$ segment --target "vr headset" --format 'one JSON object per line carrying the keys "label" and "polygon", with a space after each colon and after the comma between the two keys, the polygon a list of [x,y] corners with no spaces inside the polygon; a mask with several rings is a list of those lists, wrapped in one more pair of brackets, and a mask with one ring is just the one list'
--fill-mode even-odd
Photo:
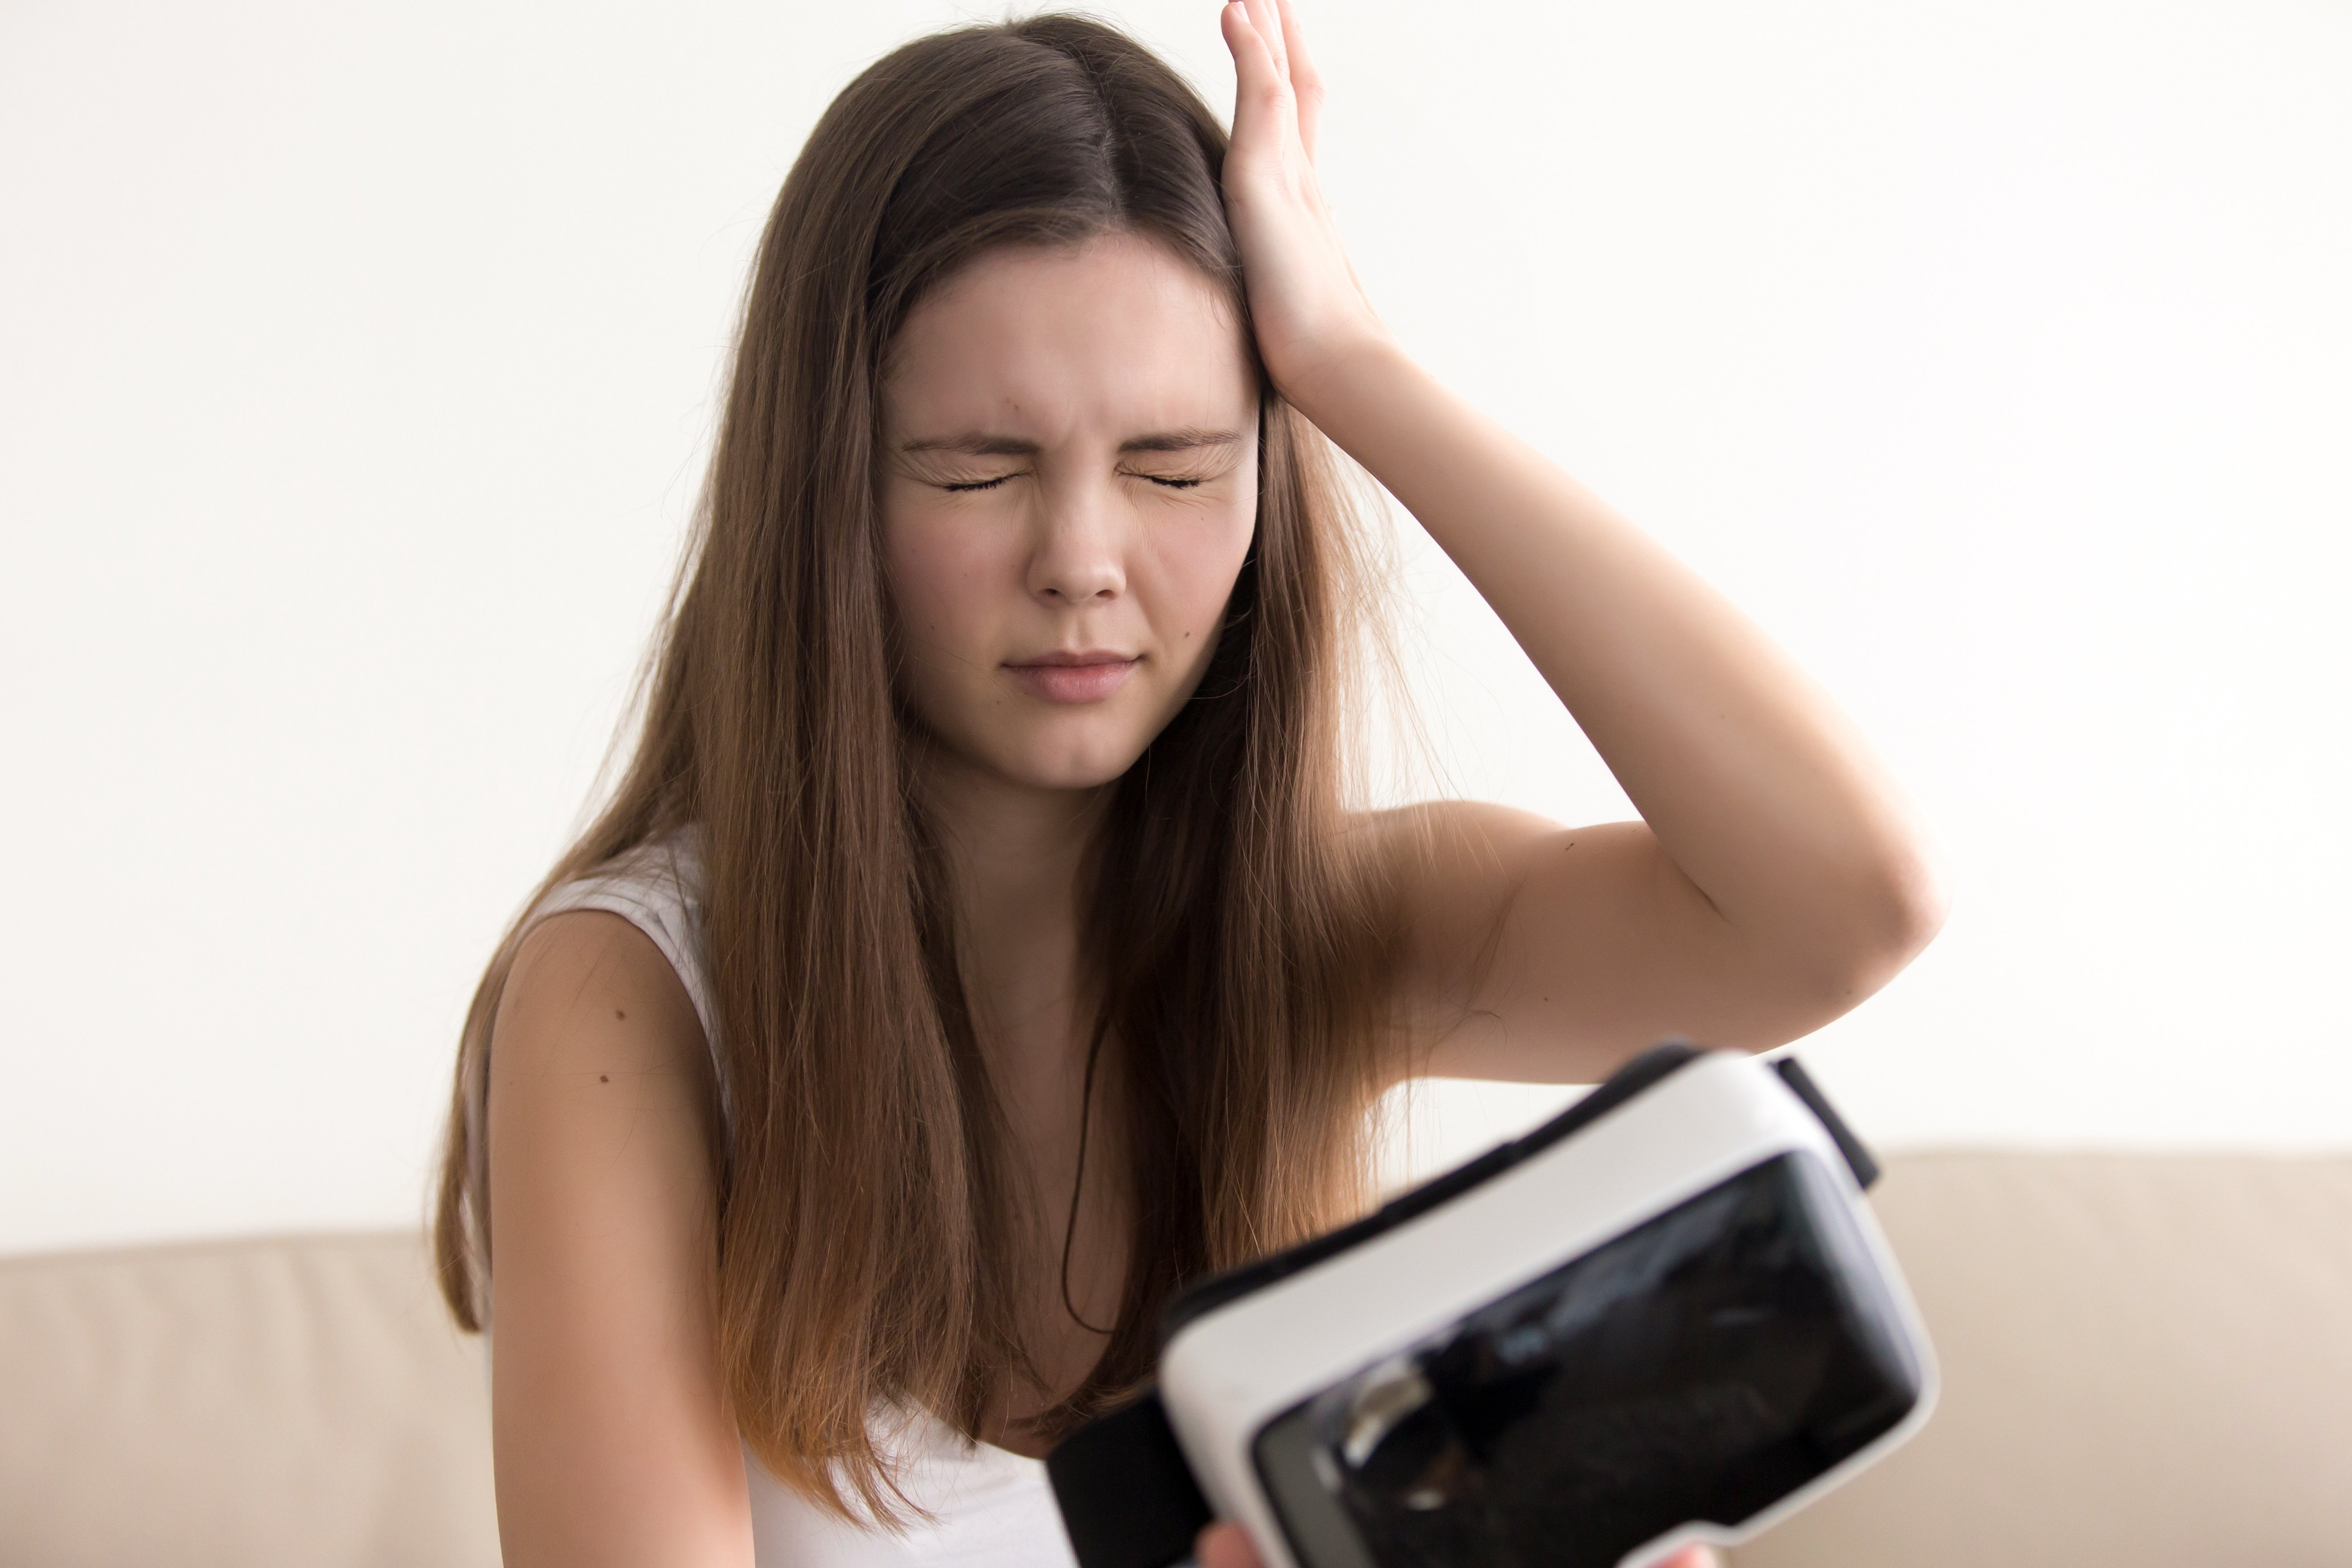
{"label": "vr headset", "polygon": [[1666,1044],[1645,1053],[1552,1121],[1399,1197],[1365,1220],[1191,1289],[1166,1310],[1156,1391],[1070,1435],[1045,1461],[1080,1568],[1163,1568],[1191,1560],[1196,1533],[1215,1516],[1244,1522],[1270,1568],[1636,1568],[1696,1542],[1735,1544],[1832,1488],[1908,1437],[1927,1418],[1937,1381],[1930,1346],[1864,1194],[1877,1168],[1798,1064]]}

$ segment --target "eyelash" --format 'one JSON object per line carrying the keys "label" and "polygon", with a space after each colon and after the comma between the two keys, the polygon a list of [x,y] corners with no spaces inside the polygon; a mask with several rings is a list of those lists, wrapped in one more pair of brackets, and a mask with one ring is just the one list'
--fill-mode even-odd
{"label": "eyelash", "polygon": [[[952,493],[969,493],[989,490],[999,487],[1016,476],[1008,474],[986,480],[942,483],[941,489]],[[1166,478],[1146,475],[1137,475],[1161,488],[1181,490],[1195,488],[1206,482],[1204,478]]]}

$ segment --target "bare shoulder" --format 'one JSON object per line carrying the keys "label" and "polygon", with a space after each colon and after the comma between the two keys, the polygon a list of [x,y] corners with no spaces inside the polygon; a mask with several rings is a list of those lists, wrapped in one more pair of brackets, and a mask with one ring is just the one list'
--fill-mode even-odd
{"label": "bare shoulder", "polygon": [[494,1026],[490,1069],[493,1084],[592,1073],[638,1079],[649,1074],[680,1075],[715,1086],[707,1041],[686,989],[668,960],[645,932],[619,915],[599,910],[572,910],[541,920],[524,935],[504,989]]}
{"label": "bare shoulder", "polygon": [[[704,1187],[722,1138],[716,1076],[698,1020],[679,977],[650,938],[618,914],[572,910],[549,917],[526,932],[504,988],[492,1033],[488,1072],[488,1150],[493,1227],[499,1236],[492,1289],[500,1293],[513,1281],[517,1228],[548,1234],[612,1203],[616,1193]],[[657,1223],[701,1222],[682,1211]]]}

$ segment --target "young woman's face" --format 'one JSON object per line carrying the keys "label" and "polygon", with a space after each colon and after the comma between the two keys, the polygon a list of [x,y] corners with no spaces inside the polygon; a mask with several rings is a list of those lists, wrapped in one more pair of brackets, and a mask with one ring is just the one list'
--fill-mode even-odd
{"label": "young woman's face", "polygon": [[902,329],[885,374],[881,500],[886,569],[903,641],[905,692],[920,721],[959,759],[1010,782],[1053,789],[1087,788],[1122,774],[1191,696],[1205,668],[1255,527],[1258,398],[1238,322],[1209,279],[1150,239],[1119,234],[1068,247],[1010,247],[983,254],[922,301]]}

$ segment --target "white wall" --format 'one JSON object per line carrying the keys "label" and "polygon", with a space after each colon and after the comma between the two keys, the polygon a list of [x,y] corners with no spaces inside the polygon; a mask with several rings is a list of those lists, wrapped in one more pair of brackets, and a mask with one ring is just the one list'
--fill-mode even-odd
{"label": "white wall", "polygon": [[[2352,515],[2352,12],[2307,3],[1406,5],[1325,0],[1310,16],[1335,91],[1327,172],[1368,284],[1416,352],[1649,525],[1763,620],[1859,714],[1947,837],[1960,900],[1948,934],[1910,975],[1806,1047],[1820,1075],[1880,1141],[2285,1147],[2352,1143],[2352,1034],[2346,1024],[2347,529]],[[415,1216],[463,1000],[496,931],[565,836],[599,757],[692,499],[730,310],[757,226],[800,139],[832,90],[892,42],[973,11],[928,3],[629,7],[477,0],[352,7],[17,3],[0,26],[0,813],[16,825],[0,942],[0,1249]],[[1418,551],[1417,675],[1454,787],[1580,820],[1622,814],[1622,798],[1461,581]],[[1225,100],[1213,0],[1104,5]],[[1486,1096],[1488,1123],[1534,1113],[1538,1100]]]}

